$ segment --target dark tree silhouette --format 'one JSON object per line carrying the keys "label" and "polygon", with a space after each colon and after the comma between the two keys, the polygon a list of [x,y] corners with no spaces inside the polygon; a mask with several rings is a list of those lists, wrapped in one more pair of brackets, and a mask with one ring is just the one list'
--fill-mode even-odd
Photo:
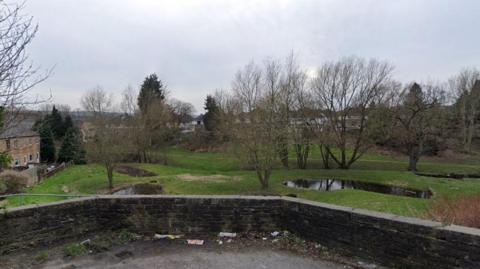
{"label": "dark tree silhouette", "polygon": [[165,98],[166,93],[166,89],[161,80],[159,80],[157,74],[152,74],[146,77],[141,87],[140,92],[138,98],[138,107],[143,114],[147,113],[151,104],[157,102],[158,100],[163,101]]}
{"label": "dark tree silhouette", "polygon": [[40,155],[42,162],[50,163],[55,162],[55,148],[53,136],[52,132],[49,125],[47,124],[42,124],[39,131],[40,139]]}

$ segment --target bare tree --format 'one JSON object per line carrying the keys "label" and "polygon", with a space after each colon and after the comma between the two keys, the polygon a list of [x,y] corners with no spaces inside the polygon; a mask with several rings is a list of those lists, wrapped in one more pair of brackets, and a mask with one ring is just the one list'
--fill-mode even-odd
{"label": "bare tree", "polygon": [[113,95],[106,92],[101,86],[97,85],[97,86],[88,91],[82,96],[81,101],[81,105],[86,112],[91,112],[93,117],[100,117],[100,119],[105,119],[105,114],[113,112]]}
{"label": "bare tree", "polygon": [[219,110],[217,114],[217,129],[218,133],[214,136],[221,138],[221,141],[226,142],[230,142],[233,136],[232,131],[236,122],[237,118],[236,112],[239,111],[238,102],[235,98],[231,93],[224,90],[216,90],[213,96],[216,101]]}
{"label": "bare tree", "polygon": [[[139,162],[151,162],[155,160],[154,157],[159,149],[164,145],[170,130],[180,123],[180,117],[188,118],[188,114],[192,108],[190,104],[177,101],[170,101],[171,105],[167,104],[167,100],[160,98],[150,98],[148,104],[144,107],[143,111],[138,108],[138,96],[133,87],[129,86],[122,92],[122,99],[120,103],[120,107],[123,114],[122,123],[125,132],[128,137],[127,142],[131,149],[132,153],[131,159]],[[165,155],[163,155],[163,161],[165,161]]]}
{"label": "bare tree", "polygon": [[280,119],[282,134],[283,143],[280,144],[283,152],[287,152],[285,156],[288,165],[288,145],[293,142],[297,163],[297,167],[301,169],[306,169],[308,159],[312,142],[315,127],[313,105],[311,93],[307,89],[307,76],[305,72],[301,70],[296,61],[295,57],[292,53],[286,60],[283,73],[282,84],[280,95]]}
{"label": "bare tree", "polygon": [[395,108],[396,127],[394,127],[392,136],[394,140],[398,141],[401,147],[409,157],[409,162],[408,171],[417,171],[417,164],[421,156],[424,153],[426,140],[442,134],[442,112],[441,103],[443,99],[443,91],[439,85],[431,84],[424,85],[423,88],[417,83],[413,83],[398,95],[398,102]]}
{"label": "bare tree", "polygon": [[472,142],[480,111],[480,71],[474,68],[462,70],[460,73],[449,80],[449,85],[451,90],[455,96],[456,100],[456,105],[459,115],[460,135],[461,145],[464,151],[470,153],[472,152]]}
{"label": "bare tree", "polygon": [[192,121],[195,110],[194,106],[190,103],[175,99],[171,99],[167,102],[172,111],[173,122],[177,125],[182,123],[186,123]]}
{"label": "bare tree", "polygon": [[113,188],[113,172],[118,163],[124,158],[128,151],[128,143],[125,143],[128,139],[126,130],[119,119],[112,113],[113,109],[113,100],[112,96],[106,93],[101,87],[97,87],[85,93],[81,100],[81,104],[85,110],[91,113],[89,123],[92,124],[94,132],[93,138],[87,141],[86,145],[87,151],[87,157],[90,162],[98,163],[102,163],[105,167],[107,174],[108,184],[109,188]]}
{"label": "bare tree", "polygon": [[3,0],[0,4],[0,101],[1,113],[8,112],[8,117],[3,118],[4,129],[12,127],[22,119],[18,117],[25,108],[25,107],[41,103],[46,100],[39,97],[33,98],[29,96],[30,91],[37,85],[47,79],[51,73],[51,69],[40,73],[40,68],[33,65],[30,61],[27,49],[33,40],[38,30],[38,25],[33,22],[33,17],[23,14],[25,3],[17,4],[7,3]]}
{"label": "bare tree", "polygon": [[[139,126],[136,133],[136,145],[138,157],[138,161],[143,162],[153,162],[152,154],[156,154],[165,144],[167,140],[167,136],[171,126],[171,116],[172,116],[170,108],[164,100],[156,99],[149,104],[148,109],[145,109],[142,113],[138,113],[136,116],[137,123]],[[163,161],[166,162],[165,156],[163,156]]]}
{"label": "bare tree", "polygon": [[243,70],[238,71],[232,84],[233,91],[237,102],[237,119],[233,129],[234,138],[247,159],[248,163],[254,167],[263,190],[268,189],[270,176],[278,153],[278,147],[276,142],[278,141],[278,124],[276,120],[276,101],[279,89],[276,85],[276,78],[278,70],[274,64],[267,63],[265,69],[266,69],[264,74],[259,67],[252,62],[246,66]]}
{"label": "bare tree", "polygon": [[[327,63],[320,67],[315,77],[312,82],[312,89],[314,93],[316,101],[323,110],[329,129],[332,132],[330,144],[325,144],[325,149],[338,166],[343,169],[347,169],[362,156],[369,146],[366,142],[365,132],[368,122],[368,117],[370,105],[375,101],[380,100],[385,96],[386,87],[383,85],[389,82],[393,68],[390,64],[378,61],[374,59],[366,60],[354,57],[349,57],[336,62]],[[338,154],[331,149],[332,145],[338,150]]]}
{"label": "bare tree", "polygon": [[120,108],[122,112],[126,115],[130,115],[131,116],[137,113],[138,111],[138,107],[137,102],[138,98],[137,95],[131,85],[128,85],[122,93],[122,99],[120,104]]}

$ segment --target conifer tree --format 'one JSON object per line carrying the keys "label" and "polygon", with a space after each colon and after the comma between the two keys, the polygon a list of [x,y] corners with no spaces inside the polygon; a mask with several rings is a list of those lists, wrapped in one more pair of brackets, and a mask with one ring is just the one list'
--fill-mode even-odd
{"label": "conifer tree", "polygon": [[62,139],[65,134],[66,128],[65,130],[64,122],[62,116],[55,106],[53,106],[51,114],[48,117],[49,124],[54,137],[57,140]]}
{"label": "conifer tree", "polygon": [[140,92],[138,98],[138,106],[143,114],[146,114],[149,108],[149,105],[159,100],[164,100],[165,96],[166,90],[161,80],[159,80],[156,74],[152,74],[146,77],[141,87]]}
{"label": "conifer tree", "polygon": [[42,124],[39,131],[40,139],[40,156],[42,161],[45,162],[50,163],[55,162],[55,148],[53,136],[52,132],[50,128],[49,124]]}

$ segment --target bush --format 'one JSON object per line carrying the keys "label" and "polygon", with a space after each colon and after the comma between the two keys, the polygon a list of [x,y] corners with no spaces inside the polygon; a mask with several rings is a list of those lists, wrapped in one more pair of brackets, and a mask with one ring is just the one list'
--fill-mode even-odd
{"label": "bush", "polygon": [[74,243],[67,246],[63,249],[63,251],[66,257],[73,257],[82,256],[88,253],[88,249],[82,244],[78,244]]}
{"label": "bush", "polygon": [[33,257],[34,264],[41,264],[47,261],[49,257],[49,253],[46,251],[42,251]]}
{"label": "bush", "polygon": [[476,228],[480,228],[480,196],[472,196],[457,199],[447,198],[440,198],[435,201],[430,209],[427,213],[427,217],[434,220],[444,223],[449,224],[453,224],[471,227]]}
{"label": "bush", "polygon": [[0,194],[5,194],[18,193],[22,191],[28,184],[29,180],[29,176],[24,174],[23,173],[11,170],[4,170],[0,175]]}

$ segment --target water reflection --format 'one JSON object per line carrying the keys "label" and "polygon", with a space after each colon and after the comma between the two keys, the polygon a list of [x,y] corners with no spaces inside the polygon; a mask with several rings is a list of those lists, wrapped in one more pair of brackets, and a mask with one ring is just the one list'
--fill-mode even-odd
{"label": "water reflection", "polygon": [[284,183],[287,187],[298,188],[302,188],[320,191],[333,191],[345,189],[355,189],[386,194],[419,198],[428,199],[432,197],[432,192],[428,190],[416,190],[416,189],[393,186],[375,183],[364,182],[360,181],[345,180],[329,179],[311,180],[303,179],[288,181]]}

